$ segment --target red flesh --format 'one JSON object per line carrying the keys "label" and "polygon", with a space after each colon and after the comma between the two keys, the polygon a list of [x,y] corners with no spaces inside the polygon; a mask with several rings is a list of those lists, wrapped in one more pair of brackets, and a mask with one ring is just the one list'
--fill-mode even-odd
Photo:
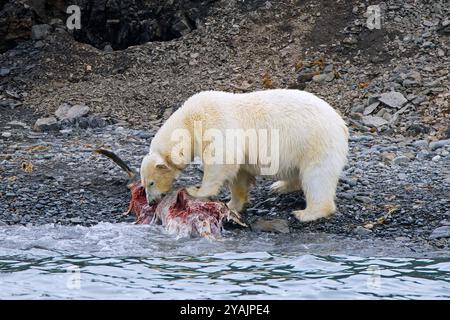
{"label": "red flesh", "polygon": [[139,182],[134,182],[128,185],[131,192],[131,200],[129,206],[128,213],[132,212],[136,217],[136,223],[140,224],[161,223],[166,230],[179,236],[198,236],[210,238],[217,238],[221,236],[223,219],[230,217],[230,211],[226,205],[220,202],[210,201],[205,201],[191,197],[187,193],[184,189],[173,192],[165,197],[159,202],[153,205],[148,205],[144,189]]}
{"label": "red flesh", "polygon": [[128,210],[125,214],[133,213],[136,217],[136,224],[149,224],[153,218],[157,205],[158,204],[150,205],[147,202],[145,190],[139,182],[131,182],[128,186],[131,192],[131,199],[129,205]]}

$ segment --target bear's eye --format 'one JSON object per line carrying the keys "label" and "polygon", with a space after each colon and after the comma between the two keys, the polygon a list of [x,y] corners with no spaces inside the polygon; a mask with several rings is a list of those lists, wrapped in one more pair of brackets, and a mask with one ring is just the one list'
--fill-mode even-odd
{"label": "bear's eye", "polygon": [[154,182],[153,181],[149,183],[148,186],[150,187],[154,185]]}

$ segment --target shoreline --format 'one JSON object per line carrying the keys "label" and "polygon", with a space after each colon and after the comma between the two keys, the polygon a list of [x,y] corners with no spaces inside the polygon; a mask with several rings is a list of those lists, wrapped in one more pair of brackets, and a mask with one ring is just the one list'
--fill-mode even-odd
{"label": "shoreline", "polygon": [[[39,225],[51,223],[67,225],[94,225],[100,222],[133,222],[135,217],[124,217],[120,214],[126,210],[130,195],[126,185],[129,178],[112,161],[86,151],[104,147],[118,153],[123,160],[136,168],[147,150],[154,132],[113,124],[101,128],[83,129],[77,128],[52,132],[35,132],[31,130],[34,115],[28,114],[27,127],[8,124],[12,121],[23,121],[27,108],[21,107],[0,123],[3,132],[10,132],[11,136],[0,138],[2,170],[0,184],[0,222],[9,225]],[[424,146],[417,147],[414,141],[396,141],[392,138],[351,132],[349,162],[338,186],[336,203],[338,208],[337,213],[329,219],[324,219],[309,223],[300,223],[289,213],[305,204],[300,193],[277,195],[269,192],[270,179],[258,178],[250,198],[251,202],[243,214],[244,220],[249,221],[261,217],[270,219],[277,218],[288,220],[291,233],[321,233],[358,239],[385,239],[412,243],[417,247],[429,245],[434,248],[448,250],[450,243],[446,236],[436,237],[436,230],[450,225],[449,199],[445,197],[448,190],[448,178],[444,172],[450,172],[450,162],[445,158],[435,162],[433,152],[425,159],[417,159]],[[201,171],[192,164],[180,177],[174,187],[193,185],[200,181]],[[412,158],[395,163],[400,154],[405,154]],[[225,202],[229,193],[222,190],[218,198]],[[398,157],[391,159],[394,152]],[[24,164],[31,164],[29,168]]]}

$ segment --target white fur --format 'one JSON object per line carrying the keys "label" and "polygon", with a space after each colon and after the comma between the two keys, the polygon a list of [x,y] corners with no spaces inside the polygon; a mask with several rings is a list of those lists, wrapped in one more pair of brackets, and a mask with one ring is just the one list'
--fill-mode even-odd
{"label": "white fur", "polygon": [[[211,144],[204,143],[203,138],[193,132],[193,122],[200,121],[204,130],[217,129],[224,133],[228,129],[277,129],[280,137],[279,150],[279,171],[274,177],[280,180],[273,185],[273,191],[286,192],[302,189],[306,197],[307,206],[305,210],[294,211],[295,216],[302,221],[311,221],[332,214],[335,210],[334,197],[339,176],[346,162],[348,150],[348,130],[342,118],[328,103],[311,93],[295,90],[278,89],[241,94],[212,91],[201,92],[189,98],[165,123],[156,134],[151,144],[150,152],[143,164],[143,168],[165,159],[174,160],[171,153],[175,143],[171,141],[171,136],[175,129],[186,129],[193,135],[192,146],[202,145],[202,150],[191,156],[202,156],[202,152],[211,148]],[[233,209],[240,211],[247,200],[247,194],[254,176],[261,173],[261,165],[234,164],[218,165],[204,165],[204,177],[200,188],[187,188],[190,194],[197,197],[207,197],[216,195],[223,184],[228,180],[231,190],[231,200],[228,205]],[[248,155],[248,148],[242,148],[241,153]],[[175,171],[183,169],[185,165],[177,167]],[[144,177],[143,181],[148,181],[152,177]],[[224,153],[231,152],[224,147]],[[149,157],[157,159],[149,162]]]}

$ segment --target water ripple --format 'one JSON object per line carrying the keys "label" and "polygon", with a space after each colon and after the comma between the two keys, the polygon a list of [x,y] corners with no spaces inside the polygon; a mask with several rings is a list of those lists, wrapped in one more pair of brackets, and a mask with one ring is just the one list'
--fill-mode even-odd
{"label": "water ripple", "polygon": [[103,224],[93,227],[68,227],[49,225],[37,227],[0,227],[0,299],[31,298],[124,299],[302,299],[374,299],[379,298],[424,299],[450,298],[450,258],[442,255],[431,258],[409,257],[400,257],[394,258],[383,255],[389,247],[399,252],[393,243],[381,242],[375,245],[349,239],[340,239],[327,235],[273,235],[238,232],[231,234],[220,242],[211,242],[204,239],[191,239],[177,240],[168,236],[158,227]]}

